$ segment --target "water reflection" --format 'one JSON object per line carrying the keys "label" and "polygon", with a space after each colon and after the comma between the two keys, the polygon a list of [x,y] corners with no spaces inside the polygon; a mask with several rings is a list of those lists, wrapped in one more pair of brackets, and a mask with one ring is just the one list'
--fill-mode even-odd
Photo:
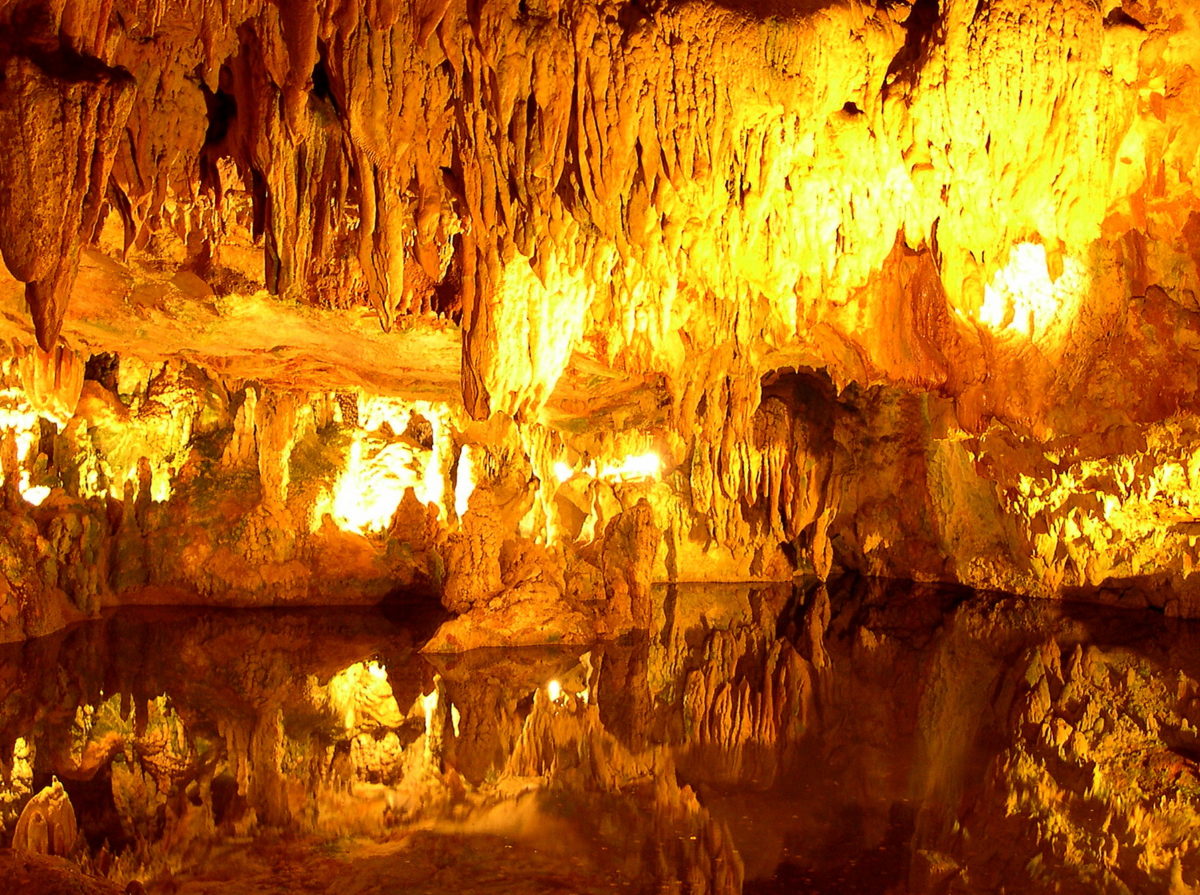
{"label": "water reflection", "polygon": [[0,869],[31,892],[48,891],[56,873],[83,872],[95,892],[122,892],[129,883],[151,892],[476,892],[898,893],[1190,891],[1200,876],[1200,634],[1196,626],[1152,616],[856,580],[832,588],[676,587],[665,593],[651,636],[581,649],[528,649],[431,656],[418,653],[434,623],[361,612],[124,613],[41,640],[0,647],[0,842],[12,838],[33,794],[59,780],[78,816],[79,839],[67,862],[0,855]]}

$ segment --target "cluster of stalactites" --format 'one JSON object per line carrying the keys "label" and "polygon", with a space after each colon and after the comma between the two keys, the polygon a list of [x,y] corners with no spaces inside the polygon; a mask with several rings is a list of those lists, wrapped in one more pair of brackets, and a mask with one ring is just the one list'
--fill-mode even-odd
{"label": "cluster of stalactites", "polygon": [[[880,325],[900,319],[899,342],[920,345],[934,360],[916,373],[964,392],[985,345],[961,342],[975,323],[1037,336],[1056,313],[1009,294],[1004,272],[1019,244],[1043,245],[1052,278],[1088,256],[1107,225],[1177,232],[1196,203],[1165,203],[1187,183],[1196,158],[1165,128],[1166,105],[1188,93],[1169,73],[1197,25],[1187,14],[1173,26],[1110,16],[1090,3],[956,2],[883,8],[849,3],[784,21],[697,3],[652,10],[631,1],[610,12],[590,2],[460,4],[446,0],[324,5],[221,2],[89,4],[80,0],[59,5],[0,4],[0,20],[15,37],[0,48],[5,75],[0,90],[0,250],[10,271],[25,283],[40,343],[49,347],[60,328],[81,243],[91,240],[104,207],[124,225],[120,251],[188,264],[224,288],[256,287],[329,306],[369,302],[386,329],[404,314],[445,313],[463,321],[463,393],[470,415],[533,413],[547,400],[573,350],[586,345],[620,367],[680,371],[689,354],[727,344],[774,347],[810,343],[844,373],[910,374],[902,353],[874,343],[850,352]],[[899,243],[930,253],[945,290],[930,309],[916,296],[908,319],[867,291]],[[260,243],[264,264],[249,283],[229,279],[237,264],[226,246],[244,237]],[[1165,202],[1132,202],[1153,178]],[[1140,114],[1142,94],[1156,114]]]}

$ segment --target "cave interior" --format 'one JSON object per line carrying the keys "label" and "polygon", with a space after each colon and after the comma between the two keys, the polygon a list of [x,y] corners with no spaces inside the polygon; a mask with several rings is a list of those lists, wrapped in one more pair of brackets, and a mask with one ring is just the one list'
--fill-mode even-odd
{"label": "cave interior", "polygon": [[1194,893],[1200,882],[1200,5],[1178,0],[0,0],[0,890],[40,895],[520,893]]}

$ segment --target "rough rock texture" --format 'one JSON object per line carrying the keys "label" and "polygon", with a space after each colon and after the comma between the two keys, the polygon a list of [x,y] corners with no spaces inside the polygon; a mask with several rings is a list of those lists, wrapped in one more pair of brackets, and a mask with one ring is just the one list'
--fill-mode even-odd
{"label": "rough rock texture", "polygon": [[[0,624],[8,637],[45,629],[104,600],[182,588],[211,601],[272,602],[322,598],[347,566],[354,599],[374,599],[401,583],[448,584],[450,605],[578,602],[573,574],[615,517],[646,499],[664,539],[650,574],[661,580],[777,579],[838,568],[1034,593],[1123,599],[1152,583],[1152,601],[1180,614],[1196,614],[1196,384],[1200,281],[1200,130],[1190,125],[1200,94],[1200,12],[1182,0],[761,3],[454,0],[317,4],[0,0],[0,255],[11,279],[0,283],[0,327],[23,374],[0,426],[19,442],[4,474],[31,489],[89,481],[91,506],[49,497],[39,522],[5,526]],[[408,486],[438,518],[416,549],[380,535]],[[435,449],[369,409],[379,400],[427,401]],[[491,486],[504,519],[488,543],[469,531],[468,494],[477,478]],[[325,462],[330,525],[297,466]],[[520,580],[493,580],[499,554],[513,556]],[[467,586],[457,563],[487,563],[486,580]],[[354,520],[344,504],[357,492],[366,506]],[[578,629],[598,631],[595,613],[581,612]],[[170,524],[155,508],[171,492]],[[356,406],[338,421],[337,395]],[[390,481],[385,499],[364,493]]]}
{"label": "rough rock texture", "polygon": [[24,806],[13,831],[12,846],[17,851],[34,854],[67,856],[75,850],[78,833],[77,819],[69,798],[59,781],[55,780],[51,785],[44,788]]}
{"label": "rough rock texture", "polygon": [[60,858],[35,857],[18,853],[8,849],[0,849],[0,868],[8,885],[21,892],[35,892],[39,895],[125,895],[125,888],[105,880],[84,876],[72,865]]}
{"label": "rough rock texture", "polygon": [[[59,426],[39,417],[19,376],[7,396],[9,460],[1,514],[9,521],[0,540],[3,568],[0,631],[5,639],[46,632],[112,601],[155,602],[201,601],[244,605],[298,602],[376,602],[399,586],[427,586],[439,574],[426,527],[398,520],[385,548],[381,537],[372,543],[360,531],[387,530],[407,488],[423,483],[417,468],[429,469],[429,488],[439,487],[444,474],[433,445],[406,441],[399,420],[413,417],[414,404],[382,404],[393,423],[371,417],[382,405],[366,403],[360,420],[356,398],[340,403],[337,395],[273,390],[256,383],[226,383],[185,362],[141,367],[127,360],[106,384],[91,376],[75,383],[74,412]],[[379,469],[381,498],[365,504],[357,490],[359,477],[370,476],[383,452],[394,460]]]}

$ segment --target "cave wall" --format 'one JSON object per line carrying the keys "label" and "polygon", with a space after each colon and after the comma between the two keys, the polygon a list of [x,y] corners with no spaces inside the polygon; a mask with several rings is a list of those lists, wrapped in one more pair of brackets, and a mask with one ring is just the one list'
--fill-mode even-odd
{"label": "cave wall", "polygon": [[[0,14],[0,248],[8,404],[6,623],[29,633],[54,626],[59,609],[34,624],[33,594],[50,588],[81,612],[107,601],[193,592],[218,603],[327,599],[343,563],[354,569],[345,599],[368,600],[416,580],[443,591],[456,612],[509,612],[504,628],[519,641],[544,607],[567,598],[563,636],[581,637],[642,615],[646,580],[739,580],[848,569],[1049,596],[1091,596],[1194,614],[1196,431],[1200,206],[1195,195],[1200,14],[1186,4],[1157,2],[665,3],[352,2],[314,6],[260,2],[1,2]],[[391,403],[436,421],[438,449],[417,443],[369,409]],[[375,504],[371,531],[321,507],[339,487]],[[31,487],[51,495],[34,510],[20,496]],[[400,481],[419,486],[398,517]],[[621,464],[652,454],[658,462],[640,473]],[[104,356],[126,381],[103,381]]]}

